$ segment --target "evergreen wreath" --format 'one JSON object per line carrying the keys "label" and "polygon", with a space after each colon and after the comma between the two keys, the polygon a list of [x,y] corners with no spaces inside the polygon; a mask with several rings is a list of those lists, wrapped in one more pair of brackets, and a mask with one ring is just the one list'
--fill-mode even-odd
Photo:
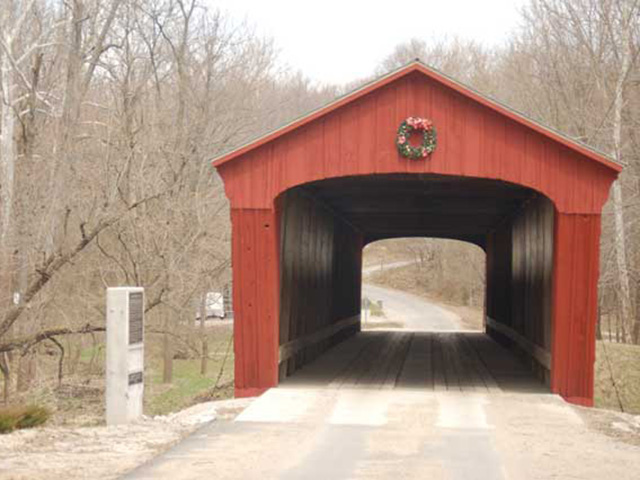
{"label": "evergreen wreath", "polygon": [[[418,117],[409,117],[401,123],[396,136],[396,144],[398,151],[403,157],[415,160],[425,158],[433,152],[436,146],[436,130],[433,124],[430,120]],[[419,146],[411,146],[409,139],[413,132],[422,132],[423,140]]]}

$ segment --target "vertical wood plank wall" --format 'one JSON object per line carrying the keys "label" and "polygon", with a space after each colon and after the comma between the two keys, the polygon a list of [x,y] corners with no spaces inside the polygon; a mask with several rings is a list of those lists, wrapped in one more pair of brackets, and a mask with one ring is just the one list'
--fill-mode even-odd
{"label": "vertical wood plank wall", "polygon": [[[554,208],[552,203],[543,196],[536,196],[527,203],[517,216],[489,235],[487,246],[487,288],[486,311],[487,316],[512,330],[547,353],[551,353],[552,323],[552,297],[554,250]],[[487,332],[499,341],[518,347],[512,340],[488,325]],[[532,366],[549,382],[549,369],[538,362],[535,357],[528,355],[531,359]]]}
{"label": "vertical wood plank wall", "polygon": [[278,377],[277,372],[278,346],[277,333],[278,329],[279,297],[278,219],[276,209],[231,209],[232,231],[232,265],[234,282],[233,291],[233,302],[235,310],[234,327],[235,381],[235,397],[244,397],[257,395],[269,388],[277,385]]}
{"label": "vertical wood plank wall", "polygon": [[552,345],[553,365],[551,376],[551,391],[561,395],[570,402],[587,406],[593,406],[595,342],[598,303],[597,294],[599,270],[599,248],[601,225],[601,215],[582,215],[557,213],[554,241],[555,249],[553,302],[553,322],[554,328]]}
{"label": "vertical wood plank wall", "polygon": [[[294,340],[305,337],[339,321],[359,314],[360,306],[362,240],[358,232],[317,200],[299,190],[292,190],[283,195],[280,232],[281,264],[280,323],[279,344],[283,345]],[[279,370],[281,377],[288,375],[358,329],[356,325],[309,346],[281,364]]]}

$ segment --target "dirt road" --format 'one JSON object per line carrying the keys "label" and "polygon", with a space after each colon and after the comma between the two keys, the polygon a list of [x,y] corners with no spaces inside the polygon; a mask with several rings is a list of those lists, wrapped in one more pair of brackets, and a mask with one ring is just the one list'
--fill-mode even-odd
{"label": "dirt road", "polygon": [[582,412],[553,395],[484,394],[360,389],[345,390],[325,389],[280,388],[271,390],[258,399],[233,422],[223,421],[208,425],[167,453],[124,478],[131,480],[158,479],[319,479],[448,479],[519,480],[575,478],[585,480],[611,478],[618,480],[636,479],[640,466],[640,447],[618,441],[593,430],[582,417]]}
{"label": "dirt road", "polygon": [[[402,387],[402,374],[394,374],[394,368],[404,371],[419,359],[438,361],[448,377],[456,362],[439,346],[437,356],[424,356],[421,348],[399,361],[400,343],[389,342],[376,351],[366,347],[350,353],[346,341],[300,371],[280,387],[272,389],[257,399],[233,421],[219,421],[205,427],[170,451],[125,477],[129,480],[162,479],[319,479],[439,479],[528,480],[558,478],[632,480],[640,469],[640,418],[573,407],[555,395],[540,393],[519,393],[495,387],[485,394],[470,374],[470,353],[459,364],[459,389],[451,388],[447,379],[447,391]],[[401,329],[450,331],[460,327],[456,315],[420,297],[371,285],[364,285],[364,294],[373,300],[382,300],[386,318],[401,323]],[[480,367],[485,374],[490,366],[505,377],[505,386],[515,382],[503,363],[482,361]],[[625,441],[604,434],[615,430],[626,434]],[[454,336],[462,333],[441,333],[435,335]],[[419,345],[412,341],[409,352]],[[379,366],[368,368],[367,364],[376,362]],[[370,331],[359,336],[380,334]],[[340,362],[350,359],[346,368]]]}
{"label": "dirt road", "polygon": [[386,270],[398,268],[416,263],[412,260],[406,260],[404,261],[400,261],[389,263],[375,264],[367,266],[362,268],[363,279],[370,275],[376,273]]}
{"label": "dirt road", "polygon": [[[386,320],[402,325],[403,329],[414,331],[453,331],[461,329],[460,319],[456,314],[430,302],[423,298],[409,293],[364,283],[362,295],[374,302],[381,301]],[[377,319],[369,317],[370,322]]]}

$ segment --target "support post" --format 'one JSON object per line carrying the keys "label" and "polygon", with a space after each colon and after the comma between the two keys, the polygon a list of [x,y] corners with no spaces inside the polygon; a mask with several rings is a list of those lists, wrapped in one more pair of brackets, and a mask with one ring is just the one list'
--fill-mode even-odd
{"label": "support post", "polygon": [[259,395],[269,388],[276,386],[278,382],[279,310],[280,279],[278,250],[279,238],[278,216],[275,209],[232,209],[231,215],[232,225],[232,251],[234,322],[235,384],[235,397],[243,397]]}
{"label": "support post", "polygon": [[124,424],[142,417],[144,382],[143,364],[144,360],[144,299],[143,288],[135,287],[107,288],[106,351],[106,421],[108,425]]}
{"label": "support post", "polygon": [[555,221],[554,244],[553,299],[553,324],[551,390],[565,398],[568,402],[585,406],[593,406],[595,349],[595,334],[597,318],[599,263],[599,246],[601,223],[600,215],[590,214],[568,214],[556,212]]}

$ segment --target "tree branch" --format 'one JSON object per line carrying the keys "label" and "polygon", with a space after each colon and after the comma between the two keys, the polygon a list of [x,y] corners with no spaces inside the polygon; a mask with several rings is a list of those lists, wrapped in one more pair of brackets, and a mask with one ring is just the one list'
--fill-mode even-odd
{"label": "tree branch", "polygon": [[30,337],[11,341],[0,345],[0,353],[21,349],[23,354],[27,352],[31,348],[41,342],[47,340],[51,340],[55,337],[65,335],[82,334],[105,331],[105,327],[95,326],[88,324],[81,328],[82,329],[75,330],[68,328],[62,328],[46,330]]}
{"label": "tree branch", "polygon": [[122,214],[100,222],[96,225],[92,231],[86,232],[78,243],[71,250],[64,254],[59,252],[55,252],[45,259],[42,265],[36,268],[37,278],[29,284],[23,296],[23,300],[20,304],[13,307],[8,310],[0,324],[0,338],[5,334],[28,307],[31,301],[47,284],[52,277],[62,268],[69,263],[79,254],[87,248],[98,236],[103,231],[119,222],[124,218],[126,214],[131,212],[150,201],[158,198],[168,193],[172,187],[169,187],[167,190],[145,198],[128,206],[127,210]]}

